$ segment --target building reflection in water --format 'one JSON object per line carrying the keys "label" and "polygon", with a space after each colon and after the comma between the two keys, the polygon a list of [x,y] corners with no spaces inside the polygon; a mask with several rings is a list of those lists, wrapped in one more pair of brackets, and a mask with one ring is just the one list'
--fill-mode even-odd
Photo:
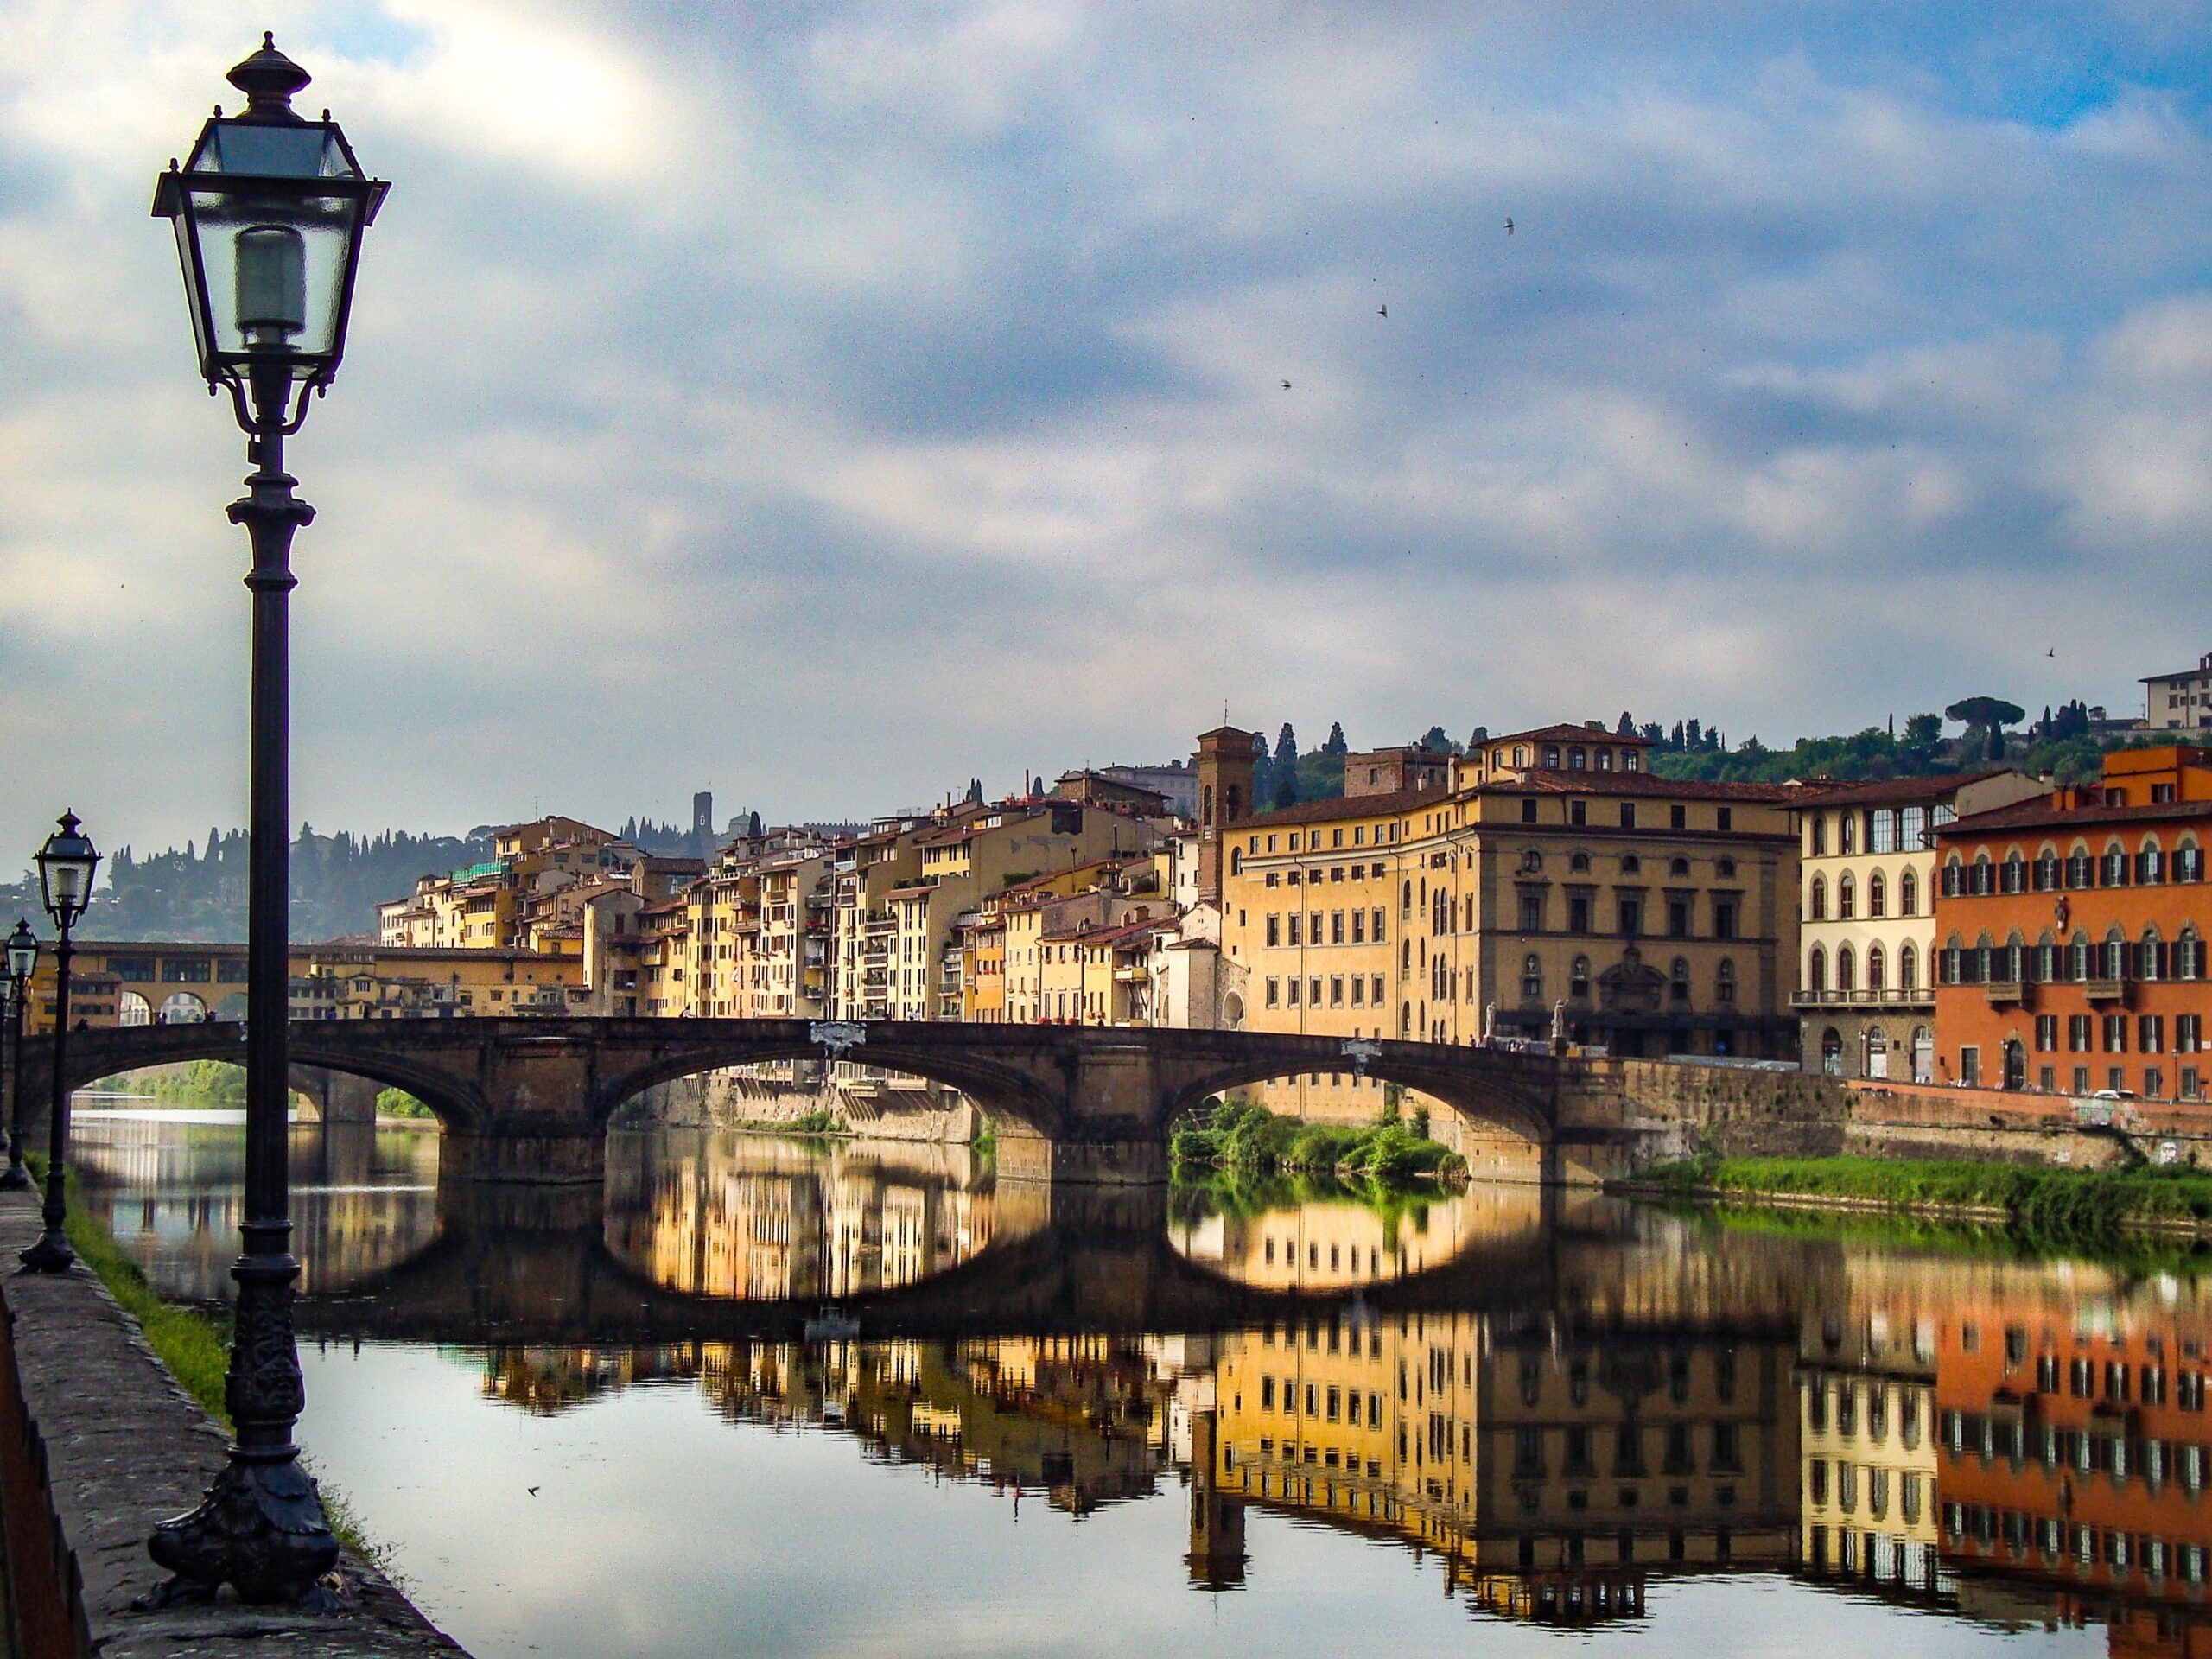
{"label": "building reflection in water", "polygon": [[666,1289],[714,1297],[750,1300],[834,1299],[900,1287],[968,1260],[994,1239],[994,1198],[988,1172],[969,1147],[925,1142],[808,1142],[709,1132],[662,1132],[616,1137],[629,1145],[610,1148],[606,1236],[610,1250]]}
{"label": "building reflection in water", "polygon": [[[177,1122],[171,1114],[85,1115],[73,1125],[72,1155],[84,1178],[85,1198],[165,1296],[194,1303],[228,1300],[236,1292],[230,1269],[238,1256],[245,1157],[243,1113],[235,1122]],[[437,1235],[437,1135],[435,1130],[346,1124],[294,1126],[290,1138],[292,1249],[302,1262],[302,1294],[347,1289],[420,1253]]]}
{"label": "building reflection in water", "polygon": [[[551,1414],[653,1385],[689,1389],[729,1423],[843,1437],[866,1459],[912,1466],[1075,1516],[1184,1487],[1187,1582],[1202,1591],[1238,1590],[1281,1521],[1395,1545],[1433,1565],[1467,1611],[1594,1630],[1652,1617],[1668,1580],[1700,1573],[1784,1575],[1821,1592],[1894,1602],[1999,1629],[2101,1627],[2113,1655],[2212,1654],[2212,1283],[2075,1262],[2038,1262],[1824,1234],[1736,1228],[1513,1188],[1479,1188],[1421,1205],[1259,1204],[1179,1194],[1169,1242],[1187,1263],[1259,1288],[1326,1300],[1227,1333],[1001,1336],[980,1308],[975,1335],[941,1341],[696,1341],[637,1348],[575,1342],[472,1349],[487,1401]],[[673,1132],[620,1141],[611,1154],[604,1240],[621,1259],[670,1288],[715,1297],[835,1298],[911,1285],[1037,1225],[1017,1188],[1004,1193],[958,1148],[845,1144],[831,1148]],[[241,1148],[235,1133],[104,1121],[85,1140],[94,1203],[173,1294],[227,1292]],[[435,1234],[435,1137],[387,1132],[296,1136],[302,1252],[315,1287],[342,1287],[418,1253]],[[1486,1311],[1457,1311],[1460,1282],[1493,1272],[1533,1273],[1524,1306],[1485,1285]],[[1421,1312],[1413,1276],[1435,1268],[1449,1289]],[[1387,1312],[1339,1292],[1388,1281]]]}

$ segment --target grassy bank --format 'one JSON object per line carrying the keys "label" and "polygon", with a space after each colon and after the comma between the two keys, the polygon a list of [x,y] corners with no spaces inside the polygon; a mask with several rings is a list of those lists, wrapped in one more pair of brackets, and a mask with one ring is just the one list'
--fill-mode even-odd
{"label": "grassy bank", "polygon": [[[232,1324],[229,1309],[203,1309],[165,1302],[153,1289],[139,1266],[117,1243],[106,1225],[83,1206],[74,1171],[65,1177],[69,1205],[64,1231],[79,1259],[139,1324],[156,1356],[184,1388],[227,1432],[232,1427],[224,1396]],[[328,1523],[343,1546],[391,1574],[385,1550],[364,1535],[345,1493],[318,1476]],[[35,1153],[26,1159],[43,1191],[46,1161]]]}
{"label": "grassy bank", "polygon": [[2104,1237],[2127,1228],[2212,1229],[2212,1174],[2183,1166],[2086,1171],[1949,1160],[1904,1160],[1854,1157],[1809,1159],[1704,1157],[1656,1166],[1632,1184],[1684,1194],[1714,1192],[1753,1201],[1761,1198],[1869,1202],[1930,1212],[1999,1214],[2012,1226],[2057,1237]]}
{"label": "grassy bank", "polygon": [[1171,1140],[1171,1154],[1175,1163],[1260,1173],[1289,1172],[1329,1173],[1355,1179],[1385,1182],[1464,1178],[1465,1160],[1426,1135],[1426,1119],[1417,1118],[1411,1127],[1394,1117],[1361,1125],[1320,1123],[1276,1116],[1257,1103],[1231,1099],[1201,1117],[1188,1118],[1177,1125]]}

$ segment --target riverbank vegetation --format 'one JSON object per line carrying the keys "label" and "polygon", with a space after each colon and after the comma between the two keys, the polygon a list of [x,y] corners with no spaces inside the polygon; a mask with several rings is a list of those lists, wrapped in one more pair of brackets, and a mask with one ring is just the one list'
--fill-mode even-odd
{"label": "riverbank vegetation", "polygon": [[2089,1171],[1953,1160],[1908,1160],[1859,1157],[1727,1159],[1705,1156],[1655,1167],[1629,1184],[1688,1195],[1717,1192],[1732,1198],[1867,1202],[1925,1212],[2000,1213],[2008,1224],[2054,1238],[2107,1239],[2124,1228],[2212,1229],[2212,1174],[2186,1166],[2147,1166]]}
{"label": "riverbank vegetation", "polygon": [[1367,1124],[1323,1123],[1278,1116],[1255,1102],[1231,1096],[1205,1113],[1183,1119],[1172,1133],[1170,1151],[1175,1164],[1257,1173],[1319,1173],[1364,1180],[1395,1182],[1417,1179],[1451,1179],[1465,1178],[1465,1159],[1428,1137],[1427,1113],[1417,1112],[1409,1124],[1394,1115]]}

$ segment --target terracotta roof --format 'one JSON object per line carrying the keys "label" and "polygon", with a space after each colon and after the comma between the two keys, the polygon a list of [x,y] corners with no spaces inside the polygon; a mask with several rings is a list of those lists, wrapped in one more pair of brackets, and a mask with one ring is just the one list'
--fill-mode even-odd
{"label": "terracotta roof", "polygon": [[1609,728],[1597,728],[1570,723],[1558,723],[1536,728],[1485,737],[1480,747],[1490,748],[1504,742],[1550,741],[1630,745],[1646,748],[1656,747],[1653,741],[1638,734],[1620,734]]}
{"label": "terracotta roof", "polygon": [[2119,806],[2098,805],[2063,809],[2054,807],[2047,798],[2002,807],[1958,819],[1935,830],[1939,839],[2025,829],[2162,822],[2212,818],[2212,801]]}
{"label": "terracotta roof", "polygon": [[1823,778],[1801,780],[1801,787],[1820,790],[1819,799],[1822,805],[1885,805],[1936,802],[1968,785],[2013,772],[2016,768],[1997,767],[1980,771],[1919,778],[1904,778],[1855,783],[1838,783]]}
{"label": "terracotta roof", "polygon": [[1399,791],[1359,797],[1337,798],[1302,804],[1239,820],[1225,827],[1224,835],[1349,818],[1383,816],[1444,798],[1440,788]]}

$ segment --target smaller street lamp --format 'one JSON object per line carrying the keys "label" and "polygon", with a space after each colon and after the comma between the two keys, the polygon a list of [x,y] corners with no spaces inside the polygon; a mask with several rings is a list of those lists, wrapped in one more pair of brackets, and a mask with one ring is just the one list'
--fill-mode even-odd
{"label": "smaller street lamp", "polygon": [[69,1090],[66,1067],[73,926],[87,907],[100,856],[72,811],[66,811],[36,855],[45,906],[57,929],[55,1024],[53,1040],[49,1135],[49,1163],[42,1214],[46,1233],[20,1255],[24,1267],[40,1272],[66,1271],[77,1260],[64,1232],[67,1212],[65,1187]]}
{"label": "smaller street lamp", "polygon": [[0,1190],[30,1190],[33,1184],[24,1164],[22,1088],[22,1045],[28,1004],[40,945],[23,918],[20,918],[16,928],[4,943],[6,1004],[10,1052],[8,1075],[8,1118],[10,1128],[10,1154],[7,1170],[0,1175]]}

